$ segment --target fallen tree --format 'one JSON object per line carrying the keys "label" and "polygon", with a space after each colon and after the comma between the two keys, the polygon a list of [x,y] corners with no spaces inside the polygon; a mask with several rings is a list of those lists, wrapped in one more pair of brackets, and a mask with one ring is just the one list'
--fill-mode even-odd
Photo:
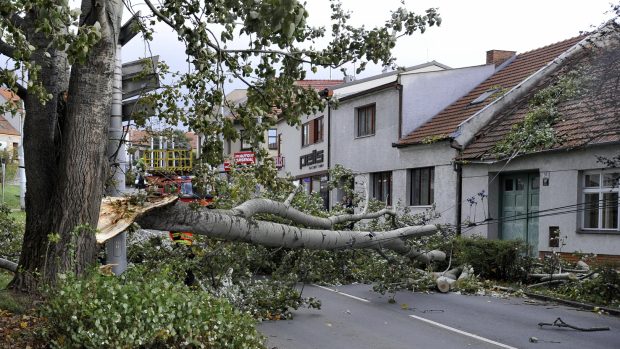
{"label": "fallen tree", "polygon": [[[102,243],[120,233],[135,222],[145,229],[172,231],[189,231],[193,233],[231,241],[243,241],[270,247],[301,248],[321,250],[354,249],[366,248],[391,250],[412,260],[427,263],[431,261],[445,259],[445,254],[441,251],[424,251],[408,245],[403,241],[408,238],[427,236],[438,233],[438,227],[434,225],[408,226],[380,232],[341,230],[330,230],[324,226],[326,221],[355,222],[378,217],[376,213],[365,213],[354,215],[335,216],[327,219],[306,214],[287,204],[264,199],[248,201],[230,210],[218,210],[201,207],[197,208],[177,201],[175,197],[151,198],[141,205],[131,204],[132,198],[108,198],[103,201],[98,228],[97,241]],[[291,219],[293,223],[306,223],[306,227],[277,223],[249,218],[242,212],[249,212],[274,214]],[[323,229],[316,229],[312,226],[318,226]]]}

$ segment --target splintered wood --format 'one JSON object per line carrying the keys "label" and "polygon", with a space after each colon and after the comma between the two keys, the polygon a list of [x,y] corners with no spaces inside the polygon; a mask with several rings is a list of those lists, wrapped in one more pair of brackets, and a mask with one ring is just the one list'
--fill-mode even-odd
{"label": "splintered wood", "polygon": [[126,230],[139,216],[153,209],[175,203],[174,202],[179,198],[175,196],[166,196],[162,197],[148,197],[143,205],[133,204],[130,203],[131,197],[112,197],[104,198],[101,205],[96,237],[98,243],[102,243]]}

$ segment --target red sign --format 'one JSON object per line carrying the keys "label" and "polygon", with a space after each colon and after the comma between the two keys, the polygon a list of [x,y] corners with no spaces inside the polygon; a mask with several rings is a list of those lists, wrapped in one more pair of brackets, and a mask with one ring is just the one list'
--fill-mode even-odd
{"label": "red sign", "polygon": [[284,157],[282,156],[276,156],[275,158],[274,156],[275,166],[275,167],[279,169],[283,167],[284,167]]}
{"label": "red sign", "polygon": [[234,158],[235,164],[240,165],[238,164],[248,165],[255,164],[255,156],[254,152],[248,151],[244,151],[242,152],[238,152],[234,153]]}
{"label": "red sign", "polygon": [[[237,152],[233,154],[233,163],[236,165],[252,165],[256,163],[255,156],[254,152],[248,151],[244,151],[240,152]],[[224,164],[224,171],[230,171],[231,165],[231,161],[229,160],[225,160],[223,166]]]}

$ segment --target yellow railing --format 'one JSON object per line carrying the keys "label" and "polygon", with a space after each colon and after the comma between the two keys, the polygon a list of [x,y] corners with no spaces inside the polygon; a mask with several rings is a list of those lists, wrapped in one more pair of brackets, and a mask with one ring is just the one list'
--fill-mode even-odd
{"label": "yellow railing", "polygon": [[145,150],[143,157],[144,163],[147,171],[163,171],[167,172],[192,171],[192,157],[191,150],[174,149],[172,150]]}

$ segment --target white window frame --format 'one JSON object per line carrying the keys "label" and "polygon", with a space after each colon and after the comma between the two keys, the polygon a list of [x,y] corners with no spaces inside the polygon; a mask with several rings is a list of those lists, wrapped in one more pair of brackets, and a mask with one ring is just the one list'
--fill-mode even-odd
{"label": "white window frame", "polygon": [[[603,176],[606,174],[619,173],[620,169],[611,169],[608,171],[587,171],[583,173],[580,183],[581,185],[581,197],[583,208],[581,216],[581,229],[584,231],[593,231],[616,232],[620,231],[620,196],[619,183],[612,187],[604,186],[604,180]],[[588,211],[586,205],[586,194],[595,194],[599,193],[599,203],[603,201],[603,194],[610,193],[615,193],[619,194],[618,209],[618,222],[616,222],[617,228],[603,228],[603,210],[599,204],[598,214],[598,227],[594,228],[585,227],[586,215]],[[599,188],[591,187],[586,187],[586,175],[599,174]]]}

